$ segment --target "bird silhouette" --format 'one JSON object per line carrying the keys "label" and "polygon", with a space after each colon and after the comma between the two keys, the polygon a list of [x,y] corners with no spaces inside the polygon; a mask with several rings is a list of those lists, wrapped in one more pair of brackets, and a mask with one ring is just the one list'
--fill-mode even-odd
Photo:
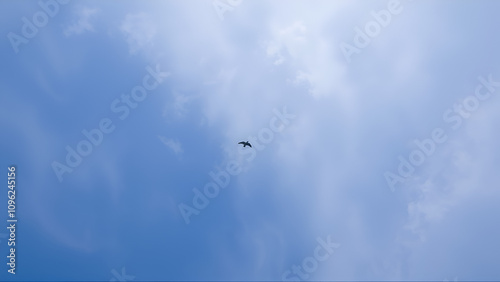
{"label": "bird silhouette", "polygon": [[245,147],[247,146],[252,147],[251,145],[247,140],[246,142],[244,141],[240,142],[237,144],[242,144],[244,148]]}

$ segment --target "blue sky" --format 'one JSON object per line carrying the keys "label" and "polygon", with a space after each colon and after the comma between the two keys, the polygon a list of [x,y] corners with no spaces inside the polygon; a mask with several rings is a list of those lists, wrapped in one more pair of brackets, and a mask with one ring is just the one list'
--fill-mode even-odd
{"label": "blue sky", "polygon": [[[71,1],[0,1],[2,76],[0,80],[1,167],[7,179],[7,166],[17,166],[17,254],[16,275],[8,274],[5,262],[1,266],[0,280],[100,281],[199,280],[498,280],[500,253],[498,215],[500,153],[499,144],[500,71],[499,2],[491,1],[224,1]],[[74,168],[67,163],[67,147],[78,151],[92,150]],[[93,144],[81,131],[109,130]],[[3,263],[9,251],[3,229],[0,244]],[[0,209],[7,220],[7,193],[2,193]],[[252,139],[253,148],[241,148],[236,142]],[[341,48],[347,44],[358,51],[347,55]],[[26,21],[42,23],[34,32]],[[403,180],[390,183],[388,174]],[[403,175],[410,165],[413,169],[409,175]],[[58,173],[54,166],[68,170]]]}

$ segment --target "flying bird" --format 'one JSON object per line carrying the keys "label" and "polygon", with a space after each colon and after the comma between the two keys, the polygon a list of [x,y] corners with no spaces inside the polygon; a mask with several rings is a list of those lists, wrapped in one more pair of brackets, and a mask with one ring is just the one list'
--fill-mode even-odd
{"label": "flying bird", "polygon": [[252,147],[250,143],[247,141],[246,142],[242,141],[243,142],[239,142],[238,144],[242,144],[244,148],[245,147],[247,146]]}

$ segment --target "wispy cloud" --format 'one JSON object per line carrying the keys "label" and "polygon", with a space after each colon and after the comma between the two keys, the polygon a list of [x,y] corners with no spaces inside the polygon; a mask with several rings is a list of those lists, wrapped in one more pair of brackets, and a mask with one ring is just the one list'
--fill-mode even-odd
{"label": "wispy cloud", "polygon": [[92,9],[93,8],[84,7],[77,12],[77,19],[74,23],[70,25],[65,27],[63,31],[64,35],[67,37],[74,35],[80,34],[87,31],[94,31],[94,26],[90,23],[90,19],[96,15],[100,10],[96,8]]}
{"label": "wispy cloud", "polygon": [[129,53],[134,54],[145,46],[152,43],[153,39],[157,32],[155,24],[151,21],[146,13],[140,13],[136,14],[128,14],[125,18],[120,27],[120,29],[126,37],[127,42],[129,46]]}
{"label": "wispy cloud", "polygon": [[[315,97],[328,96],[334,95],[337,93],[347,93],[346,85],[342,80],[344,73],[344,67],[342,63],[335,58],[335,50],[331,41],[326,39],[321,33],[321,29],[325,29],[323,19],[318,18],[296,21],[290,24],[278,24],[272,30],[271,37],[263,46],[268,57],[276,67],[283,65],[295,69],[295,76],[289,77],[288,81],[297,86],[304,84],[309,88],[309,94]],[[351,99],[342,94],[341,100]]]}
{"label": "wispy cloud", "polygon": [[167,138],[162,136],[158,136],[162,143],[164,144],[178,156],[180,156],[183,152],[182,146],[180,142],[178,140],[170,139],[172,138]]}
{"label": "wispy cloud", "polygon": [[188,106],[189,103],[192,102],[195,97],[184,94],[181,93],[177,91],[173,91],[173,101],[169,101],[166,105],[164,109],[162,114],[165,118],[169,119],[174,118],[183,118],[187,115],[189,111]]}
{"label": "wispy cloud", "polygon": [[286,61],[286,54],[290,54],[291,57],[296,57],[302,45],[306,44],[306,35],[307,29],[303,22],[299,21],[287,27],[280,29],[276,30],[275,35],[275,39],[268,43],[266,48],[266,52],[269,57],[273,58],[275,65],[280,65]]}
{"label": "wispy cloud", "polygon": [[[429,165],[413,179],[413,183],[409,183],[406,188],[413,191],[417,194],[412,201],[408,203],[408,221],[405,228],[418,235],[423,242],[426,238],[426,231],[433,225],[447,219],[447,214],[455,209],[459,209],[469,200],[475,197],[482,197],[489,194],[495,190],[493,183],[498,182],[498,177],[490,169],[495,166],[495,157],[494,150],[496,137],[484,138],[492,133],[499,117],[490,108],[483,113],[487,118],[478,113],[478,119],[469,121],[463,132],[458,132],[450,137],[451,139],[431,161]],[[480,148],[471,144],[481,144]]]}

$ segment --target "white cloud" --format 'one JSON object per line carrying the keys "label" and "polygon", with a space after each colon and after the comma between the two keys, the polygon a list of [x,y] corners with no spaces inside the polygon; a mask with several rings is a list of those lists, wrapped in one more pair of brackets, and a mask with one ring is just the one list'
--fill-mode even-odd
{"label": "white cloud", "polygon": [[170,139],[172,138],[167,138],[162,136],[158,136],[159,138],[162,142],[164,144],[170,149],[178,156],[182,154],[183,152],[182,146],[180,142],[178,140]]}
{"label": "white cloud", "polygon": [[137,14],[128,14],[125,18],[120,27],[120,29],[124,34],[129,45],[129,53],[134,54],[145,46],[152,43],[153,39],[157,32],[155,24],[151,21],[146,13],[139,13]]}
{"label": "white cloud", "polygon": [[90,21],[91,18],[101,10],[97,9],[93,9],[85,7],[76,13],[78,14],[78,20],[72,24],[66,27],[63,31],[64,35],[67,37],[72,36],[70,35],[80,34],[86,31],[94,31],[94,28]]}
{"label": "white cloud", "polygon": [[296,72],[296,77],[293,79],[288,79],[287,81],[293,85],[295,86],[304,85],[309,85],[311,80],[311,75],[305,72],[299,70],[299,71]]}
{"label": "white cloud", "polygon": [[[408,203],[408,221],[405,227],[420,236],[420,240],[424,241],[426,231],[434,225],[446,220],[446,216],[451,210],[459,208],[469,200],[473,198],[488,195],[495,189],[495,185],[500,179],[493,173],[488,173],[494,167],[495,151],[499,137],[492,136],[491,132],[494,132],[495,125],[498,121],[498,116],[494,119],[495,114],[491,113],[490,120],[485,119],[469,120],[470,124],[460,129],[464,131],[448,136],[449,140],[438,150],[442,151],[429,158],[430,165],[418,174],[416,182],[421,179],[422,184],[408,183],[415,186],[411,189],[418,195]],[[491,139],[485,138],[487,135]]]}
{"label": "white cloud", "polygon": [[274,64],[279,65],[285,62],[285,54],[289,53],[291,57],[296,58],[298,54],[299,49],[306,43],[306,32],[307,30],[303,22],[299,21],[287,27],[279,30],[275,31],[275,39],[268,43],[266,50],[268,56],[274,59]]}
{"label": "white cloud", "polygon": [[195,98],[194,96],[190,96],[186,95],[174,90],[172,93],[174,97],[174,101],[172,102],[168,102],[162,114],[164,118],[172,117],[179,118],[183,118],[187,115],[189,111],[187,107],[189,103],[193,101]]}
{"label": "white cloud", "polygon": [[335,56],[336,49],[331,38],[333,35],[326,35],[321,32],[326,22],[325,18],[310,18],[305,21],[300,20],[287,25],[279,24],[272,24],[278,27],[272,28],[272,39],[263,45],[267,55],[272,61],[275,66],[285,65],[295,68],[296,75],[287,80],[296,85],[304,84],[309,85],[309,94],[316,98],[324,96],[335,96],[343,102],[352,105],[353,95],[348,95],[349,90],[343,79],[345,66],[343,62],[338,60]]}
{"label": "white cloud", "polygon": [[187,110],[185,107],[185,106],[191,99],[192,98],[188,97],[185,95],[179,94],[181,95],[177,95],[175,99],[174,106],[175,111],[178,115],[183,116],[186,114]]}

